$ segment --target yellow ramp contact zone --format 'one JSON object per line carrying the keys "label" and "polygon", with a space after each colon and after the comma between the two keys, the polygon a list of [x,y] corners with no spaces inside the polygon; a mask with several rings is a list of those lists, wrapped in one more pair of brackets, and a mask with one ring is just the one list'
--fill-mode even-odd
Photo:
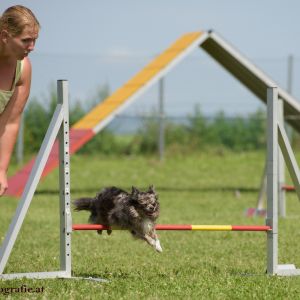
{"label": "yellow ramp contact zone", "polygon": [[98,124],[112,113],[126,101],[131,96],[169,64],[202,35],[202,32],[195,32],[184,35],[151,62],[148,65],[132,78],[123,86],[115,92],[104,101],[98,105],[90,112],[73,126],[73,128],[80,129],[91,129],[98,125]]}

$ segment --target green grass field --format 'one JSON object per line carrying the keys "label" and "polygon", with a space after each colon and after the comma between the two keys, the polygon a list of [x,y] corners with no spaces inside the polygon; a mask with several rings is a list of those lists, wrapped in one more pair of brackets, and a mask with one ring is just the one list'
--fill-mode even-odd
{"label": "green grass field", "polygon": [[[84,280],[71,280],[65,279],[0,281],[0,298],[10,297],[14,299],[299,299],[300,277],[274,277],[266,275],[266,234],[262,232],[199,232],[195,231],[179,232],[159,232],[163,253],[159,254],[143,242],[133,240],[128,232],[115,231],[110,237],[105,234],[101,236],[91,232],[73,232],[72,237],[72,267],[74,276],[98,277],[108,279],[108,284]],[[142,189],[153,183],[159,194],[161,206],[161,215],[158,223],[195,224],[264,224],[264,218],[245,218],[245,209],[255,206],[266,154],[257,152],[236,154],[226,152],[222,154],[210,154],[202,153],[185,156],[168,157],[164,163],[160,163],[153,157],[131,157],[73,156],[71,162],[71,190],[73,199],[82,196],[93,196],[100,189],[106,186],[115,185],[128,190],[134,185]],[[5,272],[56,271],[59,266],[58,172],[54,172],[40,183],[7,266]],[[288,193],[287,198],[287,218],[279,220],[279,255],[280,263],[293,263],[300,267],[300,257],[297,252],[298,248],[300,217],[300,205],[294,193]],[[17,199],[4,197],[0,201],[0,238],[2,242],[17,204]],[[17,288],[22,285],[31,288],[44,288],[42,293],[17,293],[4,295],[4,288]],[[86,223],[88,216],[87,212],[73,213],[73,223]]]}

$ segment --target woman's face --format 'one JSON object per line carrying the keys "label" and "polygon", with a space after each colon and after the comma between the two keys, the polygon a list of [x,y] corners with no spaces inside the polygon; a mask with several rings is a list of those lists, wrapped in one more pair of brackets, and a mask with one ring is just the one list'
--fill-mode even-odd
{"label": "woman's face", "polygon": [[26,26],[21,34],[17,36],[12,36],[10,35],[7,40],[7,50],[9,51],[10,55],[15,57],[19,60],[21,60],[28,56],[30,52],[34,50],[35,43],[38,37],[38,30],[34,27]]}

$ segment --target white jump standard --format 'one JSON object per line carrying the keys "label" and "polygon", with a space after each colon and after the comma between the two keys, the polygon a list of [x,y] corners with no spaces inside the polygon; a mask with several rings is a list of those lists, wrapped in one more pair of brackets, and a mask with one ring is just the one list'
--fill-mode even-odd
{"label": "white jump standard", "polygon": [[277,87],[269,87],[267,90],[267,169],[267,216],[266,225],[270,226],[273,230],[267,232],[267,273],[273,275],[291,276],[292,275],[300,275],[300,269],[296,269],[294,265],[290,264],[286,265],[278,265],[278,196],[279,192],[278,185],[278,177],[279,163],[280,158],[279,153],[279,145],[290,174],[296,189],[297,195],[300,201],[300,179],[298,166],[286,133],[278,117],[278,107],[280,104]]}
{"label": "white jump standard", "polygon": [[[57,83],[58,103],[49,126],[38,155],[19,203],[14,217],[10,225],[2,246],[0,249],[0,279],[12,279],[25,277],[28,278],[71,278],[71,237],[72,227],[70,205],[70,180],[69,125],[68,90],[68,82],[60,79]],[[52,272],[19,273],[9,274],[2,274],[6,265],[19,232],[22,225],[30,204],[48,158],[53,145],[57,136],[59,144],[59,179],[60,201],[60,270]]]}

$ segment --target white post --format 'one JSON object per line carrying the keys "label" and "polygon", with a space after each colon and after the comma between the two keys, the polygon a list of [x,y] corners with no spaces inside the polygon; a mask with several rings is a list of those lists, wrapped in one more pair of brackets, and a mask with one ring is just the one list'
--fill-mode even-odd
{"label": "white post", "polygon": [[64,80],[59,80],[57,83],[57,87],[58,103],[63,106],[63,121],[60,130],[58,134],[59,142],[59,169],[60,203],[60,265],[61,271],[65,271],[67,275],[71,276],[71,241],[72,225],[70,203],[70,166],[69,133],[69,118],[68,95],[68,81]]}
{"label": "white post", "polygon": [[278,265],[278,128],[277,130],[278,125],[277,118],[278,118],[277,107],[278,91],[276,87],[271,87],[267,89],[267,152],[267,217],[266,224],[272,227],[271,231],[267,232],[267,273],[273,275],[277,273]]}
{"label": "white post", "polygon": [[[285,162],[281,151],[278,151],[278,192],[279,200],[278,198],[279,204],[279,216],[285,218],[286,216],[286,197],[284,188],[283,188],[285,184]],[[283,128],[284,124],[284,106],[283,101],[282,99],[278,99],[278,122]]]}

